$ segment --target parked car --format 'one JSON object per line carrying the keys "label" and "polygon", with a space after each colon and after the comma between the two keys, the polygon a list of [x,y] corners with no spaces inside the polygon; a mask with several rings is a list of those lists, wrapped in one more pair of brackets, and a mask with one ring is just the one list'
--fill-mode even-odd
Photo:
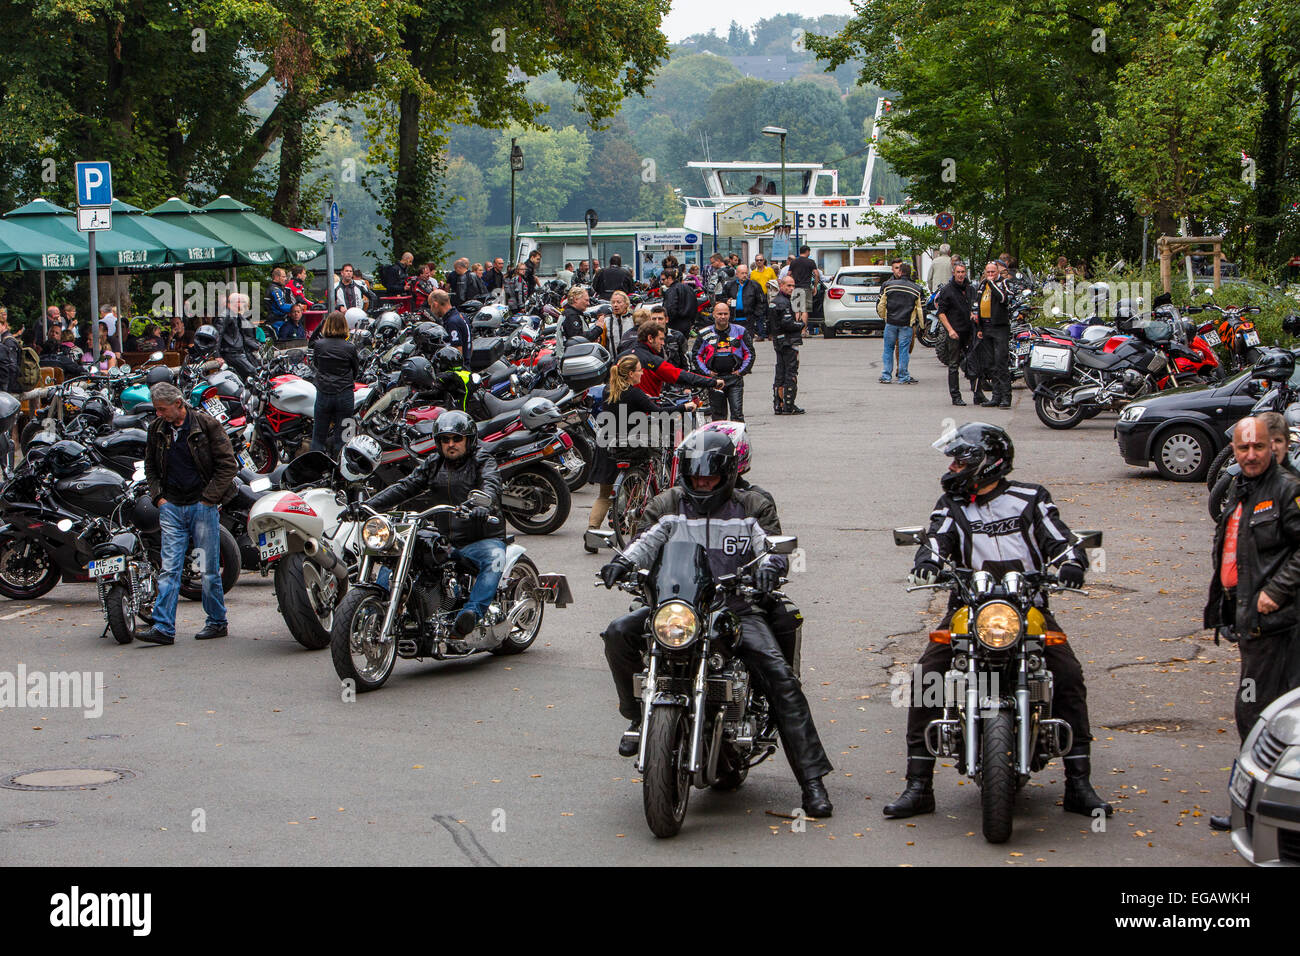
{"label": "parked car", "polygon": [[1280,697],[1266,708],[1247,737],[1233,767],[1229,783],[1233,847],[1248,861],[1259,866],[1300,866],[1300,688]]}
{"label": "parked car", "polygon": [[852,266],[839,269],[827,288],[823,308],[824,315],[823,324],[825,338],[830,338],[842,332],[867,332],[883,330],[884,322],[876,313],[876,302],[879,297],[881,283],[892,275],[890,267],[883,266]]}
{"label": "parked car", "polygon": [[1252,379],[1246,370],[1217,386],[1195,386],[1175,389],[1144,397],[1127,405],[1120,413],[1114,432],[1124,462],[1141,467],[1154,466],[1161,476],[1169,480],[1186,482],[1203,480],[1215,456],[1227,443],[1225,432],[1238,420],[1248,414],[1267,387],[1266,383]]}

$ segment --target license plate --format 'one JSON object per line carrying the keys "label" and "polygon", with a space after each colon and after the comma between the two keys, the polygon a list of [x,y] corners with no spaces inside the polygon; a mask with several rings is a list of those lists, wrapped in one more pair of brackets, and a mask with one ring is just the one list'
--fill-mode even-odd
{"label": "license plate", "polygon": [[854,300],[859,303],[873,303],[877,300],[877,296],[873,295],[867,295],[859,294],[854,296]]}
{"label": "license plate", "polygon": [[1016,344],[1016,352],[1017,356],[1026,355],[1030,353],[1032,346],[1032,342],[1026,342]]}
{"label": "license plate", "polygon": [[126,556],[120,555],[115,557],[104,559],[92,560],[89,565],[89,576],[95,578],[122,572],[125,568]]}
{"label": "license plate", "polygon": [[1252,330],[1244,333],[1243,337],[1245,342],[1248,347],[1257,347],[1260,343],[1259,335],[1257,331]]}
{"label": "license plate", "polygon": [[1234,765],[1230,779],[1230,794],[1233,800],[1244,809],[1249,809],[1254,783],[1253,777],[1238,763],[1234,761]]}
{"label": "license plate", "polygon": [[1201,336],[1207,345],[1212,347],[1217,346],[1222,342],[1217,332],[1211,331],[1207,331]]}
{"label": "license plate", "polygon": [[275,529],[269,532],[258,534],[258,546],[259,554],[262,560],[270,561],[287,553],[287,535],[284,529]]}
{"label": "license plate", "polygon": [[238,453],[238,459],[242,468],[249,470],[254,470],[255,466],[251,456],[246,452],[242,451]]}
{"label": "license plate", "polygon": [[224,422],[228,420],[228,415],[224,403],[217,399],[209,399],[204,402],[204,407],[207,412],[219,422]]}

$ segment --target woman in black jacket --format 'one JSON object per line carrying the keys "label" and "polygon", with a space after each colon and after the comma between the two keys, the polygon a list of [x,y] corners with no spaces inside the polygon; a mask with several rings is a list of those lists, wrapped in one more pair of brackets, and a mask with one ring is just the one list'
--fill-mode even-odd
{"label": "woman in black jacket", "polygon": [[313,362],[316,373],[314,382],[317,392],[311,449],[315,451],[326,451],[336,458],[342,445],[344,423],[351,419],[354,410],[353,389],[359,370],[358,352],[355,345],[347,340],[348,328],[343,311],[335,310],[328,315],[322,324],[323,332],[312,348]]}

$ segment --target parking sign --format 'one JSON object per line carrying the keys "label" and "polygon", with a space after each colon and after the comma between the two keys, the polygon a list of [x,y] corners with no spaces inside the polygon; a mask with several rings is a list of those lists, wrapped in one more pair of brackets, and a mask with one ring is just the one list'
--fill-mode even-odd
{"label": "parking sign", "polygon": [[111,181],[111,164],[105,160],[96,162],[76,162],[75,167],[78,201],[78,205],[84,207],[108,207],[112,205],[113,197]]}

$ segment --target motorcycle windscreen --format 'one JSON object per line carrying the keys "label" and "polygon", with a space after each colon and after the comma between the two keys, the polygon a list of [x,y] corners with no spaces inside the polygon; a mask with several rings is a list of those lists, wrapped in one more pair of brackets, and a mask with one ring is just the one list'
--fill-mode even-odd
{"label": "motorcycle windscreen", "polygon": [[706,608],[711,604],[714,588],[714,580],[706,549],[698,543],[686,541],[670,541],[663,546],[651,572],[652,599],[654,606],[669,600],[679,600],[698,608]]}
{"label": "motorcycle windscreen", "polygon": [[329,455],[321,451],[310,451],[296,457],[285,469],[281,476],[281,487],[287,489],[328,484],[335,470],[335,463]]}

